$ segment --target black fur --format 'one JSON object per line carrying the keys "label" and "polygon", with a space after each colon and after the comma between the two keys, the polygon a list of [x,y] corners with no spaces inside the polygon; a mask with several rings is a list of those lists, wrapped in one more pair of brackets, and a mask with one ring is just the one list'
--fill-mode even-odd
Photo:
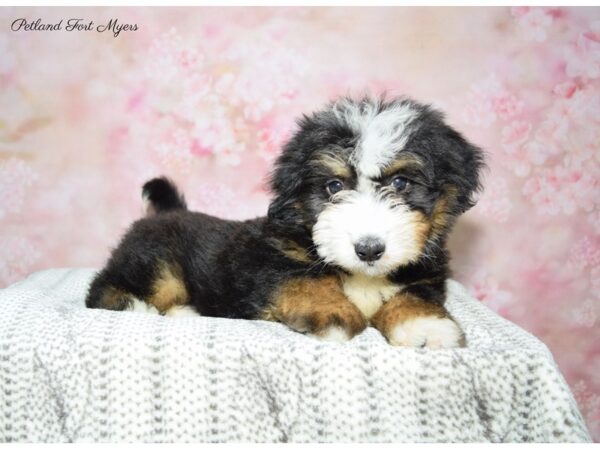
{"label": "black fur", "polygon": [[155,178],[145,183],[142,189],[142,195],[151,205],[154,213],[164,212],[179,209],[187,209],[187,205],[184,197],[178,190],[174,183],[165,177],[161,177],[159,178]]}
{"label": "black fur", "polygon": [[[102,301],[104,292],[110,287],[119,289],[141,299],[150,295],[159,262],[179,265],[191,303],[202,315],[246,319],[260,318],[277,288],[285,281],[298,276],[318,277],[327,274],[342,274],[344,270],[332,264],[324,264],[316,254],[311,234],[317,216],[329,201],[323,187],[330,174],[312,162],[325,150],[347,157],[360,139],[352,129],[337,118],[330,105],[321,111],[301,119],[298,130],[286,145],[276,163],[270,182],[274,197],[269,207],[267,217],[244,221],[229,221],[186,210],[185,201],[171,182],[164,178],[154,179],[144,185],[144,193],[158,214],[139,220],[133,224],[103,269],[93,281],[85,304],[92,308],[107,307]],[[406,289],[428,301],[443,304],[449,257],[445,249],[446,237],[454,218],[473,206],[472,194],[480,187],[479,173],[483,163],[482,152],[445,124],[440,113],[406,99],[379,102],[381,111],[401,102],[411,102],[419,111],[419,118],[410,126],[414,128],[402,152],[411,152],[425,162],[423,170],[411,176],[417,181],[405,199],[411,207],[431,216],[436,200],[453,188],[457,193],[449,207],[447,229],[427,243],[419,261],[399,268],[387,277],[394,282],[408,285]],[[309,260],[291,257],[284,250],[290,245],[303,250]],[[128,303],[126,299],[117,309],[124,309]]]}

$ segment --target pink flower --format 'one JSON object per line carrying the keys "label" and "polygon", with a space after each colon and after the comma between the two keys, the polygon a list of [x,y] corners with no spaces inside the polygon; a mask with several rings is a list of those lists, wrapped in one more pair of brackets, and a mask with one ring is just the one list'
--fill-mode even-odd
{"label": "pink flower", "polygon": [[[131,97],[128,103],[129,110],[138,121],[130,128],[151,130],[144,133],[130,133],[132,139],[145,141],[129,143],[137,148],[152,148],[158,163],[175,165],[187,172],[194,157],[212,157],[218,164],[233,165],[241,164],[247,152],[256,150],[261,157],[272,158],[286,136],[286,129],[272,118],[288,117],[289,104],[297,95],[307,68],[306,59],[298,49],[272,40],[275,35],[286,37],[287,29],[277,21],[269,26],[262,27],[260,32],[247,39],[227,41],[224,47],[215,48],[183,38],[174,28],[156,39],[142,58],[142,69],[146,76],[141,87],[137,77],[132,77]],[[204,39],[212,39],[210,32]]]}
{"label": "pink flower", "polygon": [[568,259],[568,263],[572,266],[581,271],[588,267],[590,267],[597,270],[598,266],[600,266],[600,238],[592,238],[588,236],[585,236],[574,243],[569,253]]}
{"label": "pink flower", "polygon": [[199,53],[196,49],[182,38],[173,27],[168,32],[164,33],[154,40],[148,51],[148,55],[143,60],[146,74],[150,77],[158,80],[162,80],[166,83],[174,80],[199,69],[203,60],[203,55]]}
{"label": "pink flower", "polygon": [[[531,133],[532,127],[530,123],[522,121],[515,121],[502,129],[502,144],[504,152],[499,162],[511,169],[518,176],[523,177],[528,175],[531,171],[532,166],[538,166],[544,164],[550,156],[555,155],[558,151],[555,143],[536,139],[527,141]],[[540,134],[538,130],[536,137]]]}
{"label": "pink flower", "polygon": [[505,150],[510,153],[515,151],[520,146],[527,141],[532,127],[531,124],[523,121],[514,121],[502,129],[502,144]]}
{"label": "pink flower", "polygon": [[555,86],[553,92],[559,96],[565,98],[571,98],[577,89],[577,84],[572,81],[566,81],[562,83]]}
{"label": "pink flower", "polygon": [[190,151],[193,155],[201,157],[209,156],[211,153],[211,148],[206,146],[204,146],[200,143],[198,139],[193,139],[191,145]]}
{"label": "pink flower", "polygon": [[235,220],[244,219],[257,216],[265,210],[265,204],[258,205],[259,209],[250,201],[250,196],[246,196],[243,202],[239,201],[239,191],[235,190],[230,187],[231,183],[209,182],[205,183],[197,181],[193,183],[193,189],[188,189],[189,194],[186,196],[190,209],[223,218]]}
{"label": "pink flower", "polygon": [[491,76],[473,85],[467,95],[467,99],[465,113],[465,120],[469,123],[487,128],[496,121],[498,117],[502,120],[510,120],[515,118],[521,114],[523,110],[523,103],[516,95],[512,93],[497,79],[495,75]]}
{"label": "pink flower", "polygon": [[580,33],[575,44],[566,50],[565,57],[567,61],[566,72],[569,77],[578,77],[594,79],[600,77],[600,20],[591,24],[590,29]]}
{"label": "pink flower", "polygon": [[584,415],[588,420],[594,418],[595,420],[600,413],[600,396],[589,388],[585,380],[580,380],[573,385],[572,390],[575,398]]}
{"label": "pink flower", "polygon": [[191,153],[192,145],[192,140],[188,129],[182,128],[170,129],[164,140],[157,143],[154,148],[160,159],[161,166],[175,166],[184,173],[189,171],[193,158]]}
{"label": "pink flower", "polygon": [[531,200],[541,213],[555,215],[562,211],[567,214],[573,214],[578,210],[591,211],[599,201],[597,194],[600,183],[595,172],[562,166],[555,167],[541,170],[528,180],[523,187],[523,194]]}
{"label": "pink flower", "polygon": [[266,116],[258,125],[257,135],[258,149],[259,153],[267,162],[272,162],[280,152],[285,142],[289,138],[292,126],[293,126],[293,119],[283,120],[275,116]]}
{"label": "pink flower", "polygon": [[536,177],[528,180],[523,187],[523,195],[529,198],[535,205],[539,211],[545,214],[554,215],[558,214],[561,210],[556,202],[554,195],[557,190],[553,183],[542,177]]}
{"label": "pink flower", "polygon": [[258,122],[267,115],[271,114],[275,107],[288,103],[295,98],[299,91],[303,79],[309,68],[308,61],[300,49],[279,44],[273,40],[273,35],[285,34],[286,30],[279,26],[265,27],[262,33],[254,35],[252,39],[242,40],[231,46],[225,53],[223,62],[237,68],[236,75],[232,77],[227,95],[234,99],[234,104],[241,105],[245,119],[254,122]]}
{"label": "pink flower", "polygon": [[[596,232],[600,235],[600,210],[595,210],[595,211],[588,215],[588,221]],[[600,294],[600,288],[597,292]]]}
{"label": "pink flower", "polygon": [[553,21],[553,16],[549,11],[544,8],[521,8],[514,11],[513,9],[513,15],[517,18],[517,22],[520,28],[524,30],[525,34],[528,38],[538,42],[542,42],[546,40],[547,35],[546,31]]}
{"label": "pink flower", "polygon": [[598,314],[600,310],[597,305],[599,301],[591,299],[587,299],[574,306],[569,312],[570,318],[574,325],[579,327],[590,328],[594,326],[598,319]]}
{"label": "pink flower", "polygon": [[[235,118],[228,114],[225,108],[221,110],[217,109],[211,114],[207,111],[197,115],[193,129],[190,135],[190,148],[193,154],[197,156],[202,156],[210,154],[215,157],[217,164],[238,166],[246,149],[246,143],[240,138],[247,130],[244,122]],[[194,141],[194,147],[191,146]]]}
{"label": "pink flower", "polygon": [[519,18],[520,18],[526,15],[531,9],[531,7],[527,7],[523,6],[524,7],[511,7],[511,13],[514,17]]}
{"label": "pink flower", "polygon": [[37,172],[32,168],[30,164],[20,159],[13,157],[0,162],[0,197],[2,200],[0,203],[0,218],[12,213],[20,213],[24,200],[30,188],[34,183],[38,177]]}
{"label": "pink flower", "polygon": [[510,197],[508,185],[505,179],[499,178],[495,178],[486,181],[484,191],[477,204],[477,211],[481,216],[501,223],[507,221],[508,219],[513,205]]}
{"label": "pink flower", "polygon": [[0,54],[3,56],[0,59],[0,75],[4,75],[7,76],[13,72],[17,66],[17,61],[16,54],[11,48],[9,41],[9,35],[5,33],[0,33]]}
{"label": "pink flower", "polygon": [[513,301],[513,295],[509,292],[501,289],[496,278],[489,273],[486,269],[479,269],[469,277],[466,284],[471,294],[476,298],[498,313],[502,314],[509,308]]}
{"label": "pink flower", "polygon": [[561,99],[560,101],[554,104],[552,109],[547,114],[546,118],[540,125],[536,133],[536,139],[548,147],[558,146],[568,135],[571,122],[570,113],[566,103]]}
{"label": "pink flower", "polygon": [[128,100],[126,109],[128,113],[131,113],[136,111],[140,106],[146,94],[147,93],[143,90],[139,90],[137,91],[132,93]]}
{"label": "pink flower", "polygon": [[599,299],[600,299],[600,265],[591,268],[590,273],[590,282],[592,294]]}
{"label": "pink flower", "polygon": [[493,101],[493,106],[495,111],[499,117],[503,120],[509,120],[517,116],[522,112],[523,108],[523,102],[521,101],[513,94],[507,92],[502,95],[495,97]]}
{"label": "pink flower", "polygon": [[[552,105],[536,133],[536,137],[548,150],[549,155],[563,153],[563,163],[574,168],[581,168],[585,164],[593,161],[598,153],[600,140],[600,92],[588,85],[583,89],[578,89],[568,98],[558,98]],[[593,163],[591,169],[597,166]]]}
{"label": "pink flower", "polygon": [[558,150],[557,148],[551,145],[546,144],[537,140],[532,140],[524,145],[523,148],[528,159],[534,165],[541,165],[545,163],[550,156],[557,154]]}
{"label": "pink flower", "polygon": [[40,254],[32,241],[26,238],[18,236],[8,236],[4,235],[0,237],[0,285],[8,285],[17,281],[26,275],[31,272],[33,266],[40,258]]}

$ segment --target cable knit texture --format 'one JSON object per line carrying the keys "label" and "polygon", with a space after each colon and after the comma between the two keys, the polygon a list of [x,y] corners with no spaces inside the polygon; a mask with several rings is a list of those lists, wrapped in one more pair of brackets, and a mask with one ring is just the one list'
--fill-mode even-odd
{"label": "cable knit texture", "polygon": [[533,336],[500,317],[468,295],[460,284],[449,281],[448,308],[466,332],[468,348],[448,350],[409,349],[390,346],[373,327],[345,344],[323,342],[291,331],[277,323],[198,317],[164,317],[150,314],[85,309],[84,298],[94,271],[89,269],[54,269],[35,274],[0,292],[0,441],[57,442],[83,441],[140,442],[226,442],[237,441],[282,442],[511,441],[590,441],[589,436],[575,402],[547,347]]}

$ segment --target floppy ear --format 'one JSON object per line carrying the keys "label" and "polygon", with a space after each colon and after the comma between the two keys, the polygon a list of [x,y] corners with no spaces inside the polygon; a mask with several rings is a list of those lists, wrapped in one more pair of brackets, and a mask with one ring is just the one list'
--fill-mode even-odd
{"label": "floppy ear", "polygon": [[299,149],[295,148],[293,140],[287,144],[275,163],[275,167],[270,177],[270,186],[273,193],[274,197],[269,206],[268,213],[268,220],[270,225],[277,231],[284,232],[289,235],[303,231],[303,218],[301,208],[299,204],[299,196],[303,180],[303,166]]}
{"label": "floppy ear", "polygon": [[485,166],[483,150],[470,143],[458,132],[442,122],[443,114],[429,110],[429,117],[434,119],[430,125],[421,129],[417,134],[416,139],[425,151],[421,155],[430,160],[434,167],[435,179],[436,184],[445,194],[447,202],[448,213],[457,216],[467,211],[476,203],[475,194],[481,190],[481,172]]}
{"label": "floppy ear", "polygon": [[455,186],[457,190],[457,213],[460,214],[465,212],[476,204],[475,194],[482,190],[481,177],[483,170],[486,166],[484,160],[484,152],[478,147],[465,140],[461,134],[453,130],[450,130],[450,139],[453,144],[451,154],[450,163],[452,167],[447,176],[449,184]]}
{"label": "floppy ear", "polygon": [[434,181],[438,191],[446,198],[447,213],[457,216],[468,210],[476,203],[475,194],[481,190],[481,173],[485,167],[484,153],[481,149],[467,141],[461,134],[445,123],[444,114],[426,105],[421,112],[420,125],[406,144],[407,149],[415,147],[415,151],[432,165],[434,173]]}
{"label": "floppy ear", "polygon": [[290,181],[290,185],[285,187],[285,188],[275,192],[275,196],[271,202],[268,209],[268,219],[271,224],[279,228],[281,227],[290,228],[296,227],[302,225],[302,216],[300,212],[294,196],[296,183]]}

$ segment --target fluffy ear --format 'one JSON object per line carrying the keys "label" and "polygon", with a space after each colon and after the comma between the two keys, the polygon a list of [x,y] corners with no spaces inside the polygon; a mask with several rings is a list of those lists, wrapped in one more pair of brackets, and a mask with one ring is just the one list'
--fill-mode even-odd
{"label": "fluffy ear", "polygon": [[465,212],[476,204],[475,194],[482,190],[481,179],[483,170],[486,166],[484,160],[484,153],[481,149],[465,140],[458,132],[451,130],[449,136],[453,144],[453,149],[449,163],[453,166],[447,175],[449,184],[455,186],[457,190],[457,206],[459,214]]}
{"label": "fluffy ear", "polygon": [[303,191],[305,180],[311,176],[307,163],[316,149],[323,148],[328,145],[348,142],[355,138],[354,132],[347,126],[339,121],[329,105],[325,110],[314,113],[310,116],[304,115],[297,120],[297,129],[285,146],[277,160],[270,178],[270,187],[275,196],[269,208],[268,217],[269,222],[276,226],[284,227],[287,235],[296,231],[306,234],[305,221],[306,217],[303,209],[302,200],[308,192]]}
{"label": "fluffy ear", "polygon": [[485,167],[484,153],[481,149],[467,141],[461,134],[445,123],[444,114],[426,105],[421,111],[418,126],[409,139],[405,147],[416,153],[433,166],[434,183],[436,190],[448,199],[448,213],[457,216],[471,208],[476,203],[475,195],[481,188],[481,178],[482,172]]}
{"label": "fluffy ear", "polygon": [[301,210],[298,202],[303,180],[302,175],[302,163],[299,149],[294,148],[294,140],[292,140],[285,147],[282,153],[277,160],[273,171],[270,177],[270,186],[273,193],[274,197],[269,206],[268,213],[268,220],[270,225],[278,230],[285,230],[286,234],[297,232],[303,228],[303,219]]}
{"label": "fluffy ear", "polygon": [[292,185],[290,187],[276,193],[274,198],[271,202],[268,209],[268,219],[270,224],[278,228],[284,227],[290,229],[302,225],[302,216],[299,210],[298,205],[294,200],[294,190]]}
{"label": "fluffy ear", "polygon": [[481,173],[485,167],[483,150],[470,143],[458,132],[444,123],[443,114],[427,107],[423,115],[423,124],[407,144],[408,149],[414,147],[423,158],[430,161],[434,169],[435,183],[441,191],[451,192],[449,207],[449,212],[456,216],[468,210],[476,203],[475,195],[481,188]]}

